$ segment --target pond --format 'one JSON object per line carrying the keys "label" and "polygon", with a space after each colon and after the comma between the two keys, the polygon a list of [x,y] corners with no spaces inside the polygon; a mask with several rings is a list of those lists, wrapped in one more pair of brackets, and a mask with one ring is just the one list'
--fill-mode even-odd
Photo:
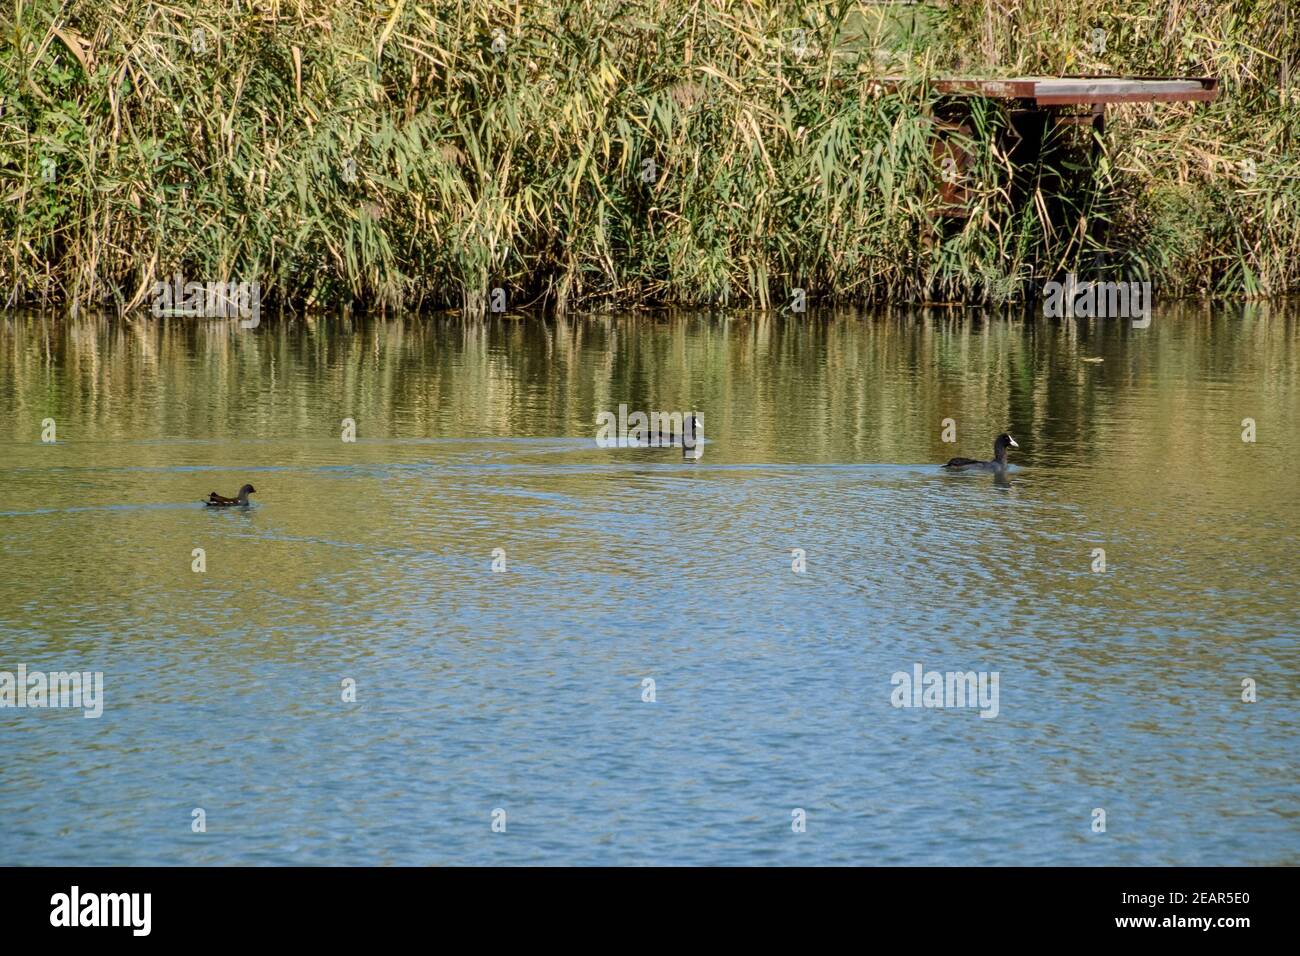
{"label": "pond", "polygon": [[[1157,305],[1147,329],[1112,320],[1062,320],[970,309],[764,314],[262,319],[262,324],[10,314],[0,319],[0,673],[102,672],[100,708],[0,706],[0,864],[1297,864],[1300,463],[1300,323],[1294,306]],[[620,408],[698,413],[705,440],[696,459],[675,448],[599,447],[596,421]],[[1014,436],[1008,471],[948,474],[938,466],[953,456],[987,459],[999,432]],[[251,507],[204,508],[209,491],[229,496],[254,484]]]}

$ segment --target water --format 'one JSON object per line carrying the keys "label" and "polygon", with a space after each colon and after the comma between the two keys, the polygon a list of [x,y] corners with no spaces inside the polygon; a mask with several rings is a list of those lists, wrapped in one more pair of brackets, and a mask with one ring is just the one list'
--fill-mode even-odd
{"label": "water", "polygon": [[[1191,306],[1160,310],[1146,331],[1111,322],[1029,320],[973,311],[722,318],[705,316],[270,323],[246,333],[234,323],[65,321],[30,315],[0,318],[0,670],[100,670],[106,675],[102,718],[67,709],[0,709],[0,864],[267,864],[615,863],[620,864],[1300,864],[1297,768],[1300,321],[1284,308]],[[696,463],[676,451],[596,448],[595,415],[619,406],[700,411],[708,444]],[[892,707],[891,676],[915,666],[999,673],[999,711]],[[1004,427],[1020,442],[1009,477],[944,475],[934,465],[954,455],[984,457]],[[211,489],[231,496],[246,481],[257,486],[252,509],[216,512],[198,504]],[[55,419],[58,444],[40,442],[44,418]],[[1258,702],[1242,703],[1242,678],[1257,681]],[[940,441],[942,419],[957,421],[957,443]],[[356,420],[357,442],[340,441],[343,418]],[[1257,421],[1258,442],[1240,440],[1245,417]],[[206,550],[206,574],[191,571],[193,548]],[[807,833],[791,832],[794,809],[807,811]],[[205,810],[207,833],[191,832],[193,809]],[[1094,807],[1106,810],[1106,833],[1092,833]],[[793,548],[805,549],[807,572],[792,572]],[[506,573],[492,572],[493,549],[505,549]],[[356,681],[357,703],[340,700],[346,678]]]}

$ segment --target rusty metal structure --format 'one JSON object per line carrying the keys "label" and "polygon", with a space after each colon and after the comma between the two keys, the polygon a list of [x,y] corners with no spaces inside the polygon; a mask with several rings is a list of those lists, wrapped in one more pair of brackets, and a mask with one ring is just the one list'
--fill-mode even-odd
{"label": "rusty metal structure", "polygon": [[[937,166],[947,163],[964,175],[972,160],[960,142],[972,137],[968,100],[973,97],[1005,102],[1008,113],[1009,140],[1003,144],[1015,171],[1038,166],[1046,144],[1055,140],[1063,128],[1088,125],[1100,135],[1104,132],[1107,105],[1212,101],[1220,94],[1216,77],[1189,78],[1101,76],[1029,76],[993,79],[967,78],[940,78],[930,85],[943,96],[933,116],[938,132],[933,150]],[[958,219],[968,216],[968,195],[958,176],[954,181],[941,181],[939,217]],[[888,89],[904,83],[899,77],[884,77],[875,82]],[[1023,198],[1024,183],[1013,189],[1013,202]]]}
{"label": "rusty metal structure", "polygon": [[1073,77],[1021,77],[1001,79],[942,79],[933,84],[940,92],[952,95],[974,95],[992,99],[1015,100],[1037,108],[1059,106],[1104,106],[1108,104],[1158,102],[1207,101],[1215,99],[1218,94],[1217,80],[1213,78],[1148,78],[1105,76],[1077,76]]}

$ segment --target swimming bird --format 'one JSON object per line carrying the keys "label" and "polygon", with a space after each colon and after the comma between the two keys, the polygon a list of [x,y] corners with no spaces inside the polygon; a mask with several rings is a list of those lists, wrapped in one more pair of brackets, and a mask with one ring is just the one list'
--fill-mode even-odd
{"label": "swimming bird", "polygon": [[970,471],[974,470],[991,471],[1003,471],[1007,466],[1007,447],[1018,448],[1019,446],[1009,434],[1004,432],[997,437],[994,444],[994,458],[989,461],[983,461],[957,457],[951,459],[942,467],[955,471]]}
{"label": "swimming bird", "polygon": [[681,444],[685,447],[685,442],[688,436],[693,440],[699,433],[699,421],[693,412],[684,423],[684,434],[679,436],[673,430],[671,420],[669,422],[669,431],[665,434],[662,430],[662,425],[658,433],[651,433],[648,437],[648,444],[654,447],[671,447]]}
{"label": "swimming bird", "polygon": [[255,488],[250,484],[243,485],[235,498],[230,498],[211,492],[204,504],[210,507],[249,506],[248,496],[255,492]]}

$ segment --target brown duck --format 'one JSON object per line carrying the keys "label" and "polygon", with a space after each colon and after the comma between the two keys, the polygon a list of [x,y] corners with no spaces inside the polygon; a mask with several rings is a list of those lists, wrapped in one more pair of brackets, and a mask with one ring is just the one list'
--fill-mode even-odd
{"label": "brown duck", "polygon": [[255,493],[255,489],[250,483],[241,487],[237,496],[233,498],[226,497],[211,491],[208,499],[203,503],[210,507],[249,506],[249,494]]}

